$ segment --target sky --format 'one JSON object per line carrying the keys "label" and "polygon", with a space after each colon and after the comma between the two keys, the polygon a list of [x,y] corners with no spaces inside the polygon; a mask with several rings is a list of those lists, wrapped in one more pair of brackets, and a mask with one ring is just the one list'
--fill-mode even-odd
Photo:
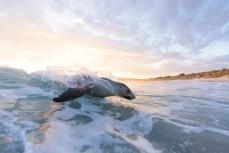
{"label": "sky", "polygon": [[0,0],[0,65],[23,69],[29,72],[45,69],[48,66],[78,66],[87,68],[94,71],[107,71],[118,77],[126,77],[145,78],[169,75],[176,75],[182,73],[188,73],[212,70],[216,69],[229,68],[229,0],[108,0],[19,0]]}

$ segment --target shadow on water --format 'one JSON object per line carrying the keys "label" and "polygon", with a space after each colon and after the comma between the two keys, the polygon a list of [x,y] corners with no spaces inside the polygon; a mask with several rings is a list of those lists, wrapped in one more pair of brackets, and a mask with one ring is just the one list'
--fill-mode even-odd
{"label": "shadow on water", "polygon": [[71,108],[76,109],[80,109],[81,108],[81,104],[75,100],[76,101],[71,101],[69,105]]}
{"label": "shadow on water", "polygon": [[[91,105],[93,106],[91,107],[98,107],[99,109],[98,113],[104,116],[108,116],[118,120],[123,121],[128,119],[134,116],[137,112],[138,111],[134,108],[126,106],[121,105],[123,104],[114,103],[97,98],[87,97],[88,100],[90,100],[90,102],[86,104]],[[74,109],[80,109],[82,107],[80,102],[76,101],[78,100],[74,100],[70,102],[69,106]],[[88,111],[87,113],[89,113]]]}
{"label": "shadow on water", "polygon": [[100,107],[101,109],[100,114],[105,116],[107,115],[117,120],[123,121],[128,119],[134,116],[137,112],[137,110],[136,109],[131,107],[125,106],[119,103],[114,103],[107,101],[103,102],[105,101],[98,100],[94,100],[92,103],[92,104]]}
{"label": "shadow on water", "polygon": [[134,116],[137,111],[133,108],[131,107],[127,107],[122,105],[107,103],[106,104],[102,104],[102,106],[101,106],[103,111],[101,113],[102,115],[106,115],[107,114],[115,119],[122,121],[126,120]]}

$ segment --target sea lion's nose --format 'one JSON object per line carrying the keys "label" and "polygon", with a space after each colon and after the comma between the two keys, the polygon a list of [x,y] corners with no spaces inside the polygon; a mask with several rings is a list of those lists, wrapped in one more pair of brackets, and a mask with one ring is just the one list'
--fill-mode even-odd
{"label": "sea lion's nose", "polygon": [[137,96],[133,95],[132,99],[135,99],[136,97]]}

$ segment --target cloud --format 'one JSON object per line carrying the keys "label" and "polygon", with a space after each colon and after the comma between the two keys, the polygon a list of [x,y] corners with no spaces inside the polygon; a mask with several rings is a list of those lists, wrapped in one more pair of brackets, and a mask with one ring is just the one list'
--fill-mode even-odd
{"label": "cloud", "polygon": [[[82,64],[82,66],[94,67],[98,67],[111,70],[121,74],[129,73],[133,76],[155,76],[192,71],[200,70],[199,65],[203,64],[207,69],[220,67],[215,65],[219,65],[223,67],[228,67],[229,63],[227,61],[221,62],[217,59],[222,56],[227,57],[229,53],[224,50],[214,53],[214,50],[222,50],[222,46],[217,45],[223,43],[227,44],[229,40],[229,2],[222,0],[214,1],[210,0],[174,1],[160,0],[162,1],[152,0],[134,1],[128,0],[114,1],[105,1],[101,0],[95,1],[52,0],[44,1],[31,1],[27,0],[20,2],[14,0],[10,1],[0,1],[0,57],[7,64],[7,59],[14,57],[16,62],[34,63],[43,63],[43,65],[56,64],[60,64],[58,62],[73,64]],[[213,61],[213,64],[206,64]]]}

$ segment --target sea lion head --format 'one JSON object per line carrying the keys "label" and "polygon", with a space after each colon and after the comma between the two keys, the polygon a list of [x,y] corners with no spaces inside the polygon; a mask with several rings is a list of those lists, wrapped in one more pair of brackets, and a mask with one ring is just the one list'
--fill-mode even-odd
{"label": "sea lion head", "polygon": [[117,91],[118,92],[118,96],[129,100],[132,100],[136,98],[134,94],[130,89],[129,87],[122,83],[119,83]]}

